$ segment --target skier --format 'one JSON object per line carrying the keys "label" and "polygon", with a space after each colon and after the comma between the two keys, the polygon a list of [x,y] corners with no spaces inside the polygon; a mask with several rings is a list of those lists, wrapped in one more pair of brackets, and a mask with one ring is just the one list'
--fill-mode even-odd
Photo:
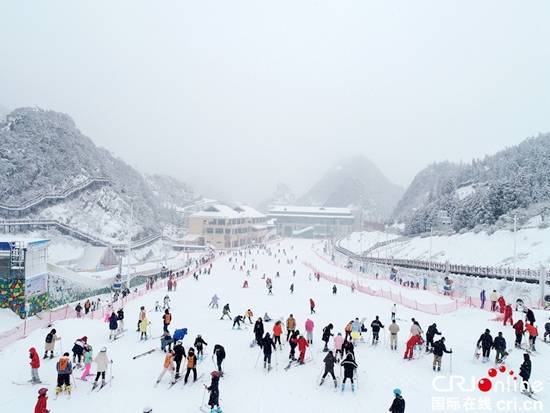
{"label": "skier", "polygon": [[208,306],[209,307],[214,308],[218,308],[219,296],[218,298],[217,294],[213,294],[215,295],[211,298],[211,300]]}
{"label": "skier", "polygon": [[487,362],[490,356],[490,352],[491,348],[493,345],[493,339],[488,328],[485,331],[480,337],[477,342],[477,347],[482,349],[483,362]]}
{"label": "skier", "polygon": [[92,390],[96,388],[100,376],[102,380],[100,387],[103,387],[106,383],[105,375],[108,367],[112,362],[107,355],[107,351],[106,347],[103,347],[98,354],[94,360],[97,366],[96,371],[96,376],[93,385]]}
{"label": "skier", "polygon": [[279,349],[282,349],[281,336],[283,332],[282,329],[282,322],[279,320],[274,324],[273,329],[273,335],[275,344],[279,344]]}
{"label": "skier", "polygon": [[308,344],[312,344],[313,339],[313,335],[314,323],[311,319],[307,319],[305,323],[305,327],[307,340]]}
{"label": "skier", "polygon": [[371,325],[373,337],[372,342],[373,346],[374,345],[378,344],[379,338],[379,331],[384,328],[384,325],[380,322],[379,317],[380,316],[376,316],[374,321],[373,319]]}
{"label": "skier", "polygon": [[513,325],[513,329],[515,330],[515,347],[520,349],[522,341],[524,332],[524,326],[523,321],[524,320],[520,319]]}
{"label": "skier", "polygon": [[341,362],[341,366],[344,368],[344,376],[341,387],[341,390],[344,391],[345,387],[345,383],[349,378],[351,382],[351,388],[353,392],[355,389],[354,380],[353,376],[355,371],[358,367],[356,363],[352,354],[348,353],[345,359]]}
{"label": "skier", "polygon": [[529,338],[530,350],[532,351],[536,351],[535,345],[536,339],[538,335],[538,330],[535,326],[534,324],[528,323],[525,326],[525,331],[529,334]]}
{"label": "skier", "polygon": [[87,343],[87,337],[85,336],[81,338],[76,340],[74,344],[72,349],[73,355],[73,363],[77,363],[76,364],[79,368],[82,358],[85,344]]}
{"label": "skier", "polygon": [[501,363],[506,351],[506,341],[504,337],[502,332],[498,332],[498,336],[494,339],[493,343],[493,347],[496,351],[495,363],[497,364]]}
{"label": "skier", "polygon": [[544,341],[545,342],[547,341],[547,337],[550,338],[550,321],[545,323]]}
{"label": "skier", "polygon": [[508,305],[506,305],[504,312],[504,318],[503,325],[506,326],[507,322],[510,321],[510,325],[513,325],[513,317],[512,319],[513,313],[512,307],[509,303]]}
{"label": "skier", "polygon": [[213,349],[213,353],[216,357],[216,361],[217,369],[223,376],[222,369],[222,363],[226,356],[225,350],[223,346],[219,344],[216,344]]}
{"label": "skier", "polygon": [[165,309],[162,320],[163,322],[163,330],[164,332],[168,332],[168,328],[172,320],[172,316],[169,310],[170,309]]}
{"label": "skier", "polygon": [[393,351],[397,349],[397,335],[400,330],[400,326],[396,323],[395,319],[393,319],[391,324],[388,329],[389,329],[390,333],[390,347]]}
{"label": "skier", "polygon": [[290,337],[293,333],[296,327],[296,321],[292,314],[291,313],[289,317],[286,321],[287,337],[287,342],[289,341]]}
{"label": "skier", "polygon": [[534,324],[536,320],[535,319],[534,312],[530,309],[528,308],[524,310],[524,311],[526,315],[525,321],[531,324]]}
{"label": "skier", "polygon": [[204,356],[203,351],[203,346],[207,346],[208,345],[203,339],[201,335],[199,333],[196,338],[194,342],[194,346],[196,350],[196,354],[197,354],[199,360],[202,360]]}
{"label": "skier", "polygon": [[265,322],[269,322],[273,320],[272,319],[268,314],[269,313],[265,312],[263,317],[263,321]]}
{"label": "skier", "polygon": [[291,332],[291,336],[289,341],[290,347],[289,359],[293,361],[295,361],[296,360],[295,355],[295,351],[297,344],[298,338],[300,337],[300,333],[299,330],[298,330]]}
{"label": "skier", "polygon": [[75,308],[76,313],[77,317],[77,318],[81,318],[81,312],[83,308],[80,302],[79,302]]}
{"label": "skier", "polygon": [[39,378],[38,370],[40,366],[40,358],[35,348],[31,347],[29,350],[29,354],[31,370],[31,378],[30,383],[35,384],[41,383],[40,376]]}
{"label": "skier", "polygon": [[524,352],[523,358],[524,356],[524,360],[520,367],[520,371],[519,375],[522,379],[524,390],[521,392],[529,395],[533,393],[533,392],[529,383],[529,381],[531,373],[531,362],[529,354],[525,353]]}
{"label": "skier", "polygon": [[417,334],[418,335],[414,335],[410,338],[409,339],[406,344],[406,350],[404,355],[404,359],[409,359],[409,360],[413,358],[414,350],[415,346],[417,345],[421,345],[423,341],[421,335]]}
{"label": "skier", "polygon": [[441,370],[441,364],[443,353],[453,354],[452,353],[452,349],[447,350],[446,346],[445,345],[445,337],[442,337],[441,339],[432,344],[434,357],[433,362],[433,371],[436,371],[436,367],[438,372]]}
{"label": "skier", "polygon": [[[143,306],[141,306],[140,311],[138,318],[138,320],[136,332],[140,332],[141,330],[141,322],[147,317],[145,307]],[[158,305],[158,302],[157,303]]]}
{"label": "skier", "polygon": [[329,351],[323,360],[323,361],[325,365],[324,370],[324,374],[323,374],[319,385],[323,384],[326,377],[329,373],[332,377],[334,382],[335,389],[337,386],[337,382],[336,377],[334,371],[334,366],[337,360],[336,359],[332,352],[333,351]]}
{"label": "skier", "polygon": [[109,336],[109,340],[114,340],[116,337],[117,332],[118,328],[118,317],[114,311],[110,314],[112,315],[109,318],[109,329],[110,331]]}
{"label": "skier", "polygon": [[498,304],[499,312],[503,314],[505,310],[506,303],[504,298],[501,294],[498,299]]}
{"label": "skier", "polygon": [[494,312],[496,311],[496,307],[498,298],[499,297],[497,292],[495,291],[497,290],[493,290],[493,291],[490,295],[491,307],[491,311]]}
{"label": "skier", "polygon": [[148,320],[146,316],[144,316],[141,320],[139,325],[140,333],[140,341],[142,340],[146,340],[149,338],[148,337],[147,333],[149,324]]}
{"label": "skier", "polygon": [[397,388],[393,390],[393,395],[394,393],[395,397],[389,409],[389,413],[404,413],[405,411],[405,400],[403,399],[401,389]]}
{"label": "skier", "polygon": [[337,294],[337,288],[335,284],[334,284],[332,288],[332,294],[335,295]]}
{"label": "skier", "polygon": [[219,380],[221,375],[219,371],[211,371],[211,384],[207,388],[206,384],[205,387],[210,393],[208,404],[211,409],[211,413],[221,413],[221,409],[219,405]]}
{"label": "skier", "polygon": [[483,289],[480,293],[480,308],[483,309],[484,309],[486,298],[486,291]]}
{"label": "skier", "polygon": [[85,366],[81,376],[80,379],[84,381],[87,381],[87,377],[90,375],[90,371],[93,357],[93,351],[92,346],[91,346],[87,344],[84,349],[84,366]]}
{"label": "skier", "polygon": [[55,342],[61,339],[61,337],[58,337],[56,333],[56,329],[52,329],[46,336],[45,341],[45,349],[44,358],[45,360],[48,356],[48,351],[50,354],[50,359],[53,359],[54,355],[54,352]]}
{"label": "skier", "polygon": [[178,340],[175,345],[173,349],[174,357],[174,361],[176,365],[175,374],[175,380],[178,380],[180,377],[180,369],[183,358],[186,357],[185,350],[182,344],[181,340]]}
{"label": "skier", "polygon": [[332,334],[333,325],[331,322],[330,324],[324,327],[322,331],[322,340],[325,344],[324,345],[323,351],[325,352],[329,351],[328,348],[328,343],[330,339],[331,336],[334,336],[333,332]]}
{"label": "skier", "polygon": [[435,335],[441,335],[441,332],[438,331],[436,323],[434,323],[428,327],[426,334],[426,352],[431,352],[432,348],[434,344],[434,339]]}
{"label": "skier", "polygon": [[172,350],[173,339],[169,332],[168,331],[164,331],[161,337],[161,351],[165,352],[166,353],[167,352],[166,347],[168,347],[168,352]]}
{"label": "skier", "polygon": [[246,321],[247,317],[248,319],[250,324],[254,324],[253,323],[251,319],[251,318],[253,315],[253,311],[252,313],[251,309],[247,309],[247,311],[245,312],[243,321]]}
{"label": "skier", "polygon": [[184,380],[184,384],[187,384],[188,378],[189,376],[191,371],[193,371],[193,381],[195,382],[197,378],[197,372],[196,367],[197,363],[197,359],[195,355],[195,351],[192,346],[188,351],[187,358],[187,367],[186,374]]}
{"label": "skier", "polygon": [[168,295],[166,295],[163,300],[163,309],[170,309],[170,299]]}
{"label": "skier", "polygon": [[349,340],[347,339],[351,338],[352,328],[353,321],[351,321],[347,324],[346,325],[344,329],[345,335],[344,341],[345,340]]}
{"label": "skier", "polygon": [[181,341],[182,341],[187,334],[187,328],[182,328],[180,329],[176,329],[172,337],[174,341],[174,342]]}
{"label": "skier", "polygon": [[268,371],[271,370],[271,362],[272,350],[276,348],[274,343],[269,333],[266,333],[261,342],[260,346],[262,347],[264,356],[264,368],[265,370],[267,366]]}
{"label": "skier", "polygon": [[309,300],[310,310],[310,314],[315,314],[315,303],[313,299],[311,297]]}
{"label": "skier", "polygon": [[241,329],[240,323],[243,322],[244,322],[243,316],[239,315],[238,315],[232,320],[234,321],[232,327],[232,329],[234,329],[236,325],[238,329]]}
{"label": "skier", "polygon": [[418,335],[422,335],[423,333],[423,331],[418,321],[414,318],[411,319],[411,320],[413,324],[411,325],[410,332],[411,336]]}
{"label": "skier", "polygon": [[232,319],[232,317],[230,315],[230,310],[229,303],[228,303],[223,307],[222,311],[222,315],[220,319],[221,321],[226,315],[231,321]]}
{"label": "skier", "polygon": [[175,354],[173,351],[169,351],[166,355],[163,364],[163,369],[160,374],[156,382],[156,384],[160,383],[160,382],[162,378],[167,372],[170,374],[171,378],[171,383],[175,383],[176,379],[174,373],[174,364]]}
{"label": "skier", "polygon": [[117,334],[122,334],[120,333],[124,332],[124,312],[123,308],[120,308],[117,312],[118,326],[118,330]]}
{"label": "skier", "polygon": [[298,347],[299,353],[299,364],[304,364],[305,362],[305,356],[307,347],[309,346],[307,341],[301,334],[298,339],[295,339]]}
{"label": "skier", "polygon": [[71,377],[73,366],[70,360],[70,355],[66,351],[56,364],[57,375],[58,374],[57,380],[56,395],[59,395],[64,389],[70,396],[71,390],[70,377]]}
{"label": "skier", "polygon": [[40,388],[38,392],[38,397],[37,402],[35,406],[34,413],[50,413],[50,410],[47,409],[47,400],[48,398],[46,394],[48,390],[47,388]]}
{"label": "skier", "polygon": [[254,325],[254,329],[253,330],[255,337],[256,343],[260,346],[261,346],[261,342],[264,335],[264,328],[263,323],[261,318],[262,317],[258,318]]}

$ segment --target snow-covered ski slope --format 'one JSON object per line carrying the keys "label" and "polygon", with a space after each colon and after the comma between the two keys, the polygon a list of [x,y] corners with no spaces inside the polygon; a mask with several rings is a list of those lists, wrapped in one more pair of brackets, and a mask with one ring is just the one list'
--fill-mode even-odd
{"label": "snow-covered ski slope", "polygon": [[[210,356],[197,366],[206,383],[214,366],[211,357],[213,345],[223,344],[228,354],[224,366],[227,374],[220,382],[221,403],[225,412],[258,413],[347,411],[354,412],[384,412],[390,406],[394,387],[401,388],[407,404],[406,413],[423,413],[437,411],[481,411],[464,408],[482,399],[491,404],[494,411],[517,411],[511,408],[498,410],[497,403],[516,400],[522,406],[533,401],[517,393],[462,391],[456,389],[448,393],[434,390],[432,382],[437,373],[432,372],[430,354],[408,361],[403,360],[404,342],[409,338],[410,318],[415,317],[424,329],[435,321],[453,350],[453,374],[475,382],[485,377],[492,363],[473,362],[474,344],[485,328],[490,328],[492,332],[503,331],[509,347],[513,347],[513,330],[494,321],[491,313],[475,309],[462,309],[446,315],[434,316],[397,306],[400,328],[398,352],[392,352],[387,341],[392,301],[351,291],[341,286],[333,296],[331,283],[309,279],[310,270],[300,262],[305,261],[325,265],[311,249],[312,241],[286,240],[269,245],[275,254],[280,247],[286,249],[287,256],[277,254],[277,259],[255,249],[246,259],[246,269],[254,262],[259,267],[248,276],[239,270],[242,258],[234,271],[226,255],[215,260],[211,275],[201,275],[198,282],[191,277],[178,284],[178,291],[170,293],[173,317],[171,329],[186,327],[190,331],[183,341],[186,351],[200,333],[208,344],[206,351]],[[100,321],[76,319],[56,323],[55,327],[62,338],[63,351],[70,350],[75,339],[86,334],[95,354],[103,346],[107,346],[109,356],[114,360],[112,385],[89,395],[91,384],[77,380],[71,399],[61,396],[54,401],[53,396],[56,377],[55,360],[41,361],[40,378],[50,384],[49,408],[55,413],[141,412],[145,405],[152,406],[154,412],[197,412],[205,390],[200,383],[183,388],[182,380],[168,391],[168,376],[154,389],[154,383],[162,368],[164,354],[158,351],[135,360],[131,357],[159,345],[159,339],[139,342],[135,328],[140,305],[152,311],[155,301],[161,301],[167,291],[159,290],[125,306],[127,333],[111,344],[108,340],[108,325]],[[267,311],[273,319],[285,319],[293,312],[302,331],[307,317],[315,321],[314,344],[307,351],[313,360],[303,366],[292,366],[287,372],[288,345],[273,355],[273,370],[267,374],[263,371],[258,349],[249,345],[253,337],[252,329],[232,330],[230,320],[219,321],[224,303],[230,303],[233,316],[251,308],[255,319]],[[336,333],[355,317],[366,318],[370,337],[370,322],[378,314],[386,327],[376,348],[366,343],[357,345],[358,389],[352,394],[349,385],[344,393],[334,391],[330,379],[319,389],[318,382],[323,368],[321,330],[328,323],[334,323]],[[42,329],[0,351],[0,407],[2,411],[19,412],[33,411],[38,387],[13,385],[12,381],[24,381],[31,375],[28,366],[28,348],[35,345],[41,354],[47,329]],[[538,397],[543,404],[542,411],[549,410],[550,346],[539,341],[537,354],[533,356],[532,380],[540,380],[546,388]],[[151,311],[152,335],[157,338],[162,332],[161,313]],[[507,366],[517,372],[522,358],[522,351],[512,350]],[[450,356],[444,354],[441,387],[450,375]],[[273,280],[273,296],[267,295],[262,273]],[[208,309],[209,300],[215,293],[221,298],[219,309]],[[541,335],[547,314],[536,312]],[[309,298],[316,301],[316,314],[309,315]],[[285,263],[296,255],[297,259],[291,266]],[[241,288],[245,279],[249,280],[249,289]],[[288,288],[293,282],[296,291],[291,295]],[[270,331],[274,323],[265,323],[266,331]],[[413,293],[404,288],[402,294]],[[292,278],[293,268],[298,273]],[[280,270],[280,279],[274,276]]]}

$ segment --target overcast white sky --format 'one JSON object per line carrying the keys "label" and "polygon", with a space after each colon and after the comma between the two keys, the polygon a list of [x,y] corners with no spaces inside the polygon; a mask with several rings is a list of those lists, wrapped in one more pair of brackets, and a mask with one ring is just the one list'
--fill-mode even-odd
{"label": "overcast white sky", "polygon": [[29,1],[3,1],[0,5],[0,104],[10,108],[35,105],[69,113],[85,134],[142,171],[170,174],[204,188],[224,187],[228,198],[256,201],[270,195],[277,181],[284,181],[299,193],[305,190],[322,171],[341,158],[360,153],[372,159],[391,180],[405,187],[420,169],[435,160],[469,161],[550,129],[550,1],[344,1],[236,1]]}

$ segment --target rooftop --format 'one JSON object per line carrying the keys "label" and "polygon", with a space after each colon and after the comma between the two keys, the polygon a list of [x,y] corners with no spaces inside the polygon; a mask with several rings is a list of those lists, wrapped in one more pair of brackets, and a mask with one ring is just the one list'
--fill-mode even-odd
{"label": "rooftop", "polygon": [[274,206],[267,212],[271,215],[278,214],[290,214],[313,215],[351,215],[352,213],[350,208],[332,207],[308,206],[296,206],[285,205],[281,206]]}
{"label": "rooftop", "polygon": [[232,207],[222,204],[215,204],[207,207],[202,210],[191,215],[196,217],[227,218],[229,219],[234,218],[262,218],[266,216],[253,208],[249,206],[245,205],[239,205]]}

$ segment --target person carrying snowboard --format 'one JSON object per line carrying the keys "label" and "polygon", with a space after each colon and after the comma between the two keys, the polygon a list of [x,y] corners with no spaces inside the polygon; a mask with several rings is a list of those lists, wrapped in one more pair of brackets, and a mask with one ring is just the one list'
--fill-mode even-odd
{"label": "person carrying snowboard", "polygon": [[506,351],[506,341],[504,337],[502,332],[498,332],[498,334],[495,338],[493,342],[493,348],[494,348],[496,352],[495,363],[497,364],[501,363]]}
{"label": "person carrying snowboard", "polygon": [[477,342],[477,347],[482,349],[482,352],[483,362],[487,362],[489,360],[490,354],[491,349],[493,345],[493,339],[488,328],[485,331],[480,337]]}
{"label": "person carrying snowboard", "polygon": [[379,317],[380,316],[376,316],[374,321],[372,321],[371,326],[373,336],[372,340],[372,344],[374,345],[378,344],[379,338],[379,333],[380,329],[384,328],[384,325],[380,322]]}
{"label": "person carrying snowboard", "polygon": [[286,321],[287,337],[287,342],[289,341],[291,336],[295,330],[296,328],[296,321],[292,314],[291,313],[289,317]]}
{"label": "person carrying snowboard", "polygon": [[438,372],[441,370],[441,365],[443,353],[453,354],[452,353],[452,349],[447,350],[445,343],[445,337],[442,337],[442,338],[434,343],[433,344],[433,353],[434,357],[433,362],[433,371],[436,371],[436,367]]}
{"label": "person carrying snowboard", "polygon": [[341,390],[344,391],[346,381],[350,378],[351,384],[351,388],[353,392],[355,389],[354,378],[354,373],[358,366],[356,363],[352,354],[348,353],[345,359],[341,363],[342,368],[343,366],[344,372],[344,376],[341,387]]}
{"label": "person carrying snowboard", "polygon": [[204,356],[203,352],[204,346],[208,345],[203,339],[201,335],[199,333],[196,338],[194,342],[194,346],[196,350],[196,353],[200,361],[203,357]]}
{"label": "person carrying snowboard", "polygon": [[334,386],[337,387],[337,382],[336,377],[334,371],[334,366],[336,362],[336,359],[332,352],[332,351],[329,350],[323,361],[325,365],[324,372],[321,379],[320,384],[321,385],[323,384],[326,377],[329,373],[332,377],[334,382]]}
{"label": "person carrying snowboard", "polygon": [[73,370],[73,365],[70,360],[70,355],[66,351],[56,364],[57,375],[58,373],[57,380],[56,395],[59,395],[62,391],[66,391],[70,396],[71,390],[70,378]]}
{"label": "person carrying snowboard", "polygon": [[328,343],[330,339],[334,334],[332,333],[333,325],[331,322],[330,324],[324,327],[322,331],[322,341],[324,342],[324,346],[323,351],[325,352],[329,351],[328,348]]}
{"label": "person carrying snowboard", "polygon": [[223,376],[222,369],[222,363],[226,356],[225,350],[223,346],[219,344],[216,344],[213,349],[213,354],[216,358],[217,371],[218,370]]}
{"label": "person carrying snowboard", "polygon": [[393,318],[392,322],[389,327],[390,335],[390,346],[391,350],[396,350],[397,348],[397,343],[398,333],[400,330],[399,326]]}
{"label": "person carrying snowboard", "polygon": [[271,361],[272,351],[276,348],[274,343],[269,333],[266,333],[261,342],[261,346],[263,350],[264,358],[264,368],[265,370],[267,366],[268,371],[271,370]]}
{"label": "person carrying snowboard", "polygon": [[52,329],[46,336],[45,341],[45,348],[44,359],[48,358],[48,353],[50,353],[50,359],[53,359],[54,355],[54,352],[55,342],[61,339],[61,337],[57,336],[56,331],[56,329]]}
{"label": "person carrying snowboard", "polygon": [[96,376],[93,385],[92,390],[96,388],[100,376],[102,380],[101,385],[102,388],[106,383],[105,375],[108,367],[112,362],[107,355],[107,351],[106,347],[103,347],[98,354],[94,360],[96,364]]}
{"label": "person carrying snowboard", "polygon": [[29,353],[31,372],[31,378],[30,383],[35,384],[41,383],[40,376],[39,378],[38,370],[40,367],[40,358],[34,346],[29,349]]}
{"label": "person carrying snowboard", "polygon": [[391,413],[404,413],[405,411],[405,400],[403,399],[401,389],[397,388],[393,390],[393,393],[395,397],[392,403],[392,404],[388,410]]}
{"label": "person carrying snowboard", "polygon": [[196,367],[197,363],[197,359],[195,355],[195,351],[192,346],[188,351],[187,358],[187,368],[184,380],[184,384],[187,384],[188,379],[191,372],[192,370],[193,374],[193,381],[195,382],[197,378],[197,372]]}
{"label": "person carrying snowboard", "polygon": [[211,382],[210,386],[205,386],[206,390],[210,392],[208,404],[211,409],[211,413],[221,413],[221,409],[219,405],[219,381],[221,375],[219,371],[211,371]]}
{"label": "person carrying snowboard", "polygon": [[220,319],[221,321],[226,315],[231,321],[232,319],[232,317],[230,315],[230,310],[229,303],[228,303],[223,307],[222,311],[222,315]]}
{"label": "person carrying snowboard", "polygon": [[34,413],[50,413],[50,410],[47,409],[47,398],[48,400],[47,393],[48,389],[46,388],[42,388],[38,390],[38,397],[37,402],[35,406]]}
{"label": "person carrying snowboard", "polygon": [[431,352],[434,344],[434,339],[435,335],[441,335],[441,331],[438,331],[436,323],[433,323],[433,324],[429,326],[426,332],[426,352]]}

